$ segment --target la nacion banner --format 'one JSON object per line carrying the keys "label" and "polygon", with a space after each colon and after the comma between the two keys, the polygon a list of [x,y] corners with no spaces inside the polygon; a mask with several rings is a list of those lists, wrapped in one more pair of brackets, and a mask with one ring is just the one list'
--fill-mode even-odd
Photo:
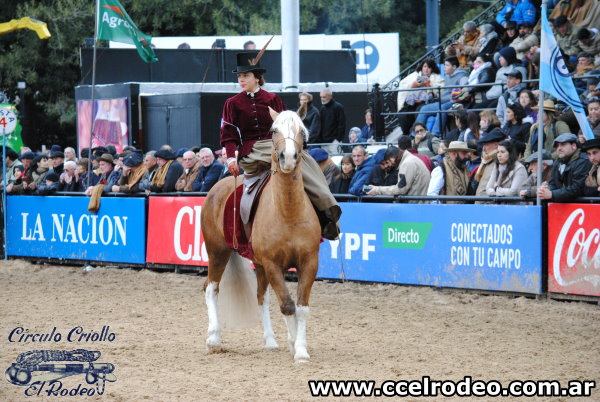
{"label": "la nacion banner", "polygon": [[340,241],[326,241],[321,245],[318,277],[324,278],[356,280],[447,287],[506,291],[540,294],[542,290],[542,253],[541,208],[534,206],[478,205],[387,204],[343,203]]}
{"label": "la nacion banner", "polygon": [[102,198],[97,215],[88,212],[89,197],[31,196],[9,196],[7,214],[7,255],[16,256],[39,257],[141,264],[145,264],[145,198]]}
{"label": "la nacion banner", "polygon": [[147,257],[147,263],[186,265],[208,266],[208,258],[201,230],[201,212],[205,197],[149,197]]}
{"label": "la nacion banner", "polygon": [[600,204],[562,204],[554,203],[548,205],[548,291],[552,292],[593,296],[600,296]]}

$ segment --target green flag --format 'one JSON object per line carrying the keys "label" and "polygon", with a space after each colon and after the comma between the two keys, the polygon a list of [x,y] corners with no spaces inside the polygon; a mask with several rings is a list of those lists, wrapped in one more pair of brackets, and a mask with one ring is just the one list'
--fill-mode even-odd
{"label": "green flag", "polygon": [[108,40],[135,45],[140,56],[147,63],[159,61],[150,45],[152,37],[141,32],[133,22],[120,3],[116,0],[99,0],[98,23],[98,39]]}

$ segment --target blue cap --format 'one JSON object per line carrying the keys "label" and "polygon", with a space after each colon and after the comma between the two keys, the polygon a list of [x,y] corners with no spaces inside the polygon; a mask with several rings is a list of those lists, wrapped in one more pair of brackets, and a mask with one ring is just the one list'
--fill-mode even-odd
{"label": "blue cap", "polygon": [[329,155],[327,151],[321,148],[314,148],[308,151],[312,158],[317,162],[321,162],[329,158]]}
{"label": "blue cap", "polygon": [[130,167],[134,167],[138,166],[142,163],[143,159],[143,157],[140,153],[134,152],[135,153],[131,153],[124,157],[123,162],[124,165]]}
{"label": "blue cap", "polygon": [[188,151],[188,149],[186,148],[179,148],[176,152],[176,156],[179,157],[183,157],[184,153]]}
{"label": "blue cap", "polygon": [[35,158],[35,154],[34,153],[29,151],[30,152],[27,152],[23,153],[20,157],[21,160],[26,159],[33,160]]}
{"label": "blue cap", "polygon": [[558,143],[565,143],[570,142],[577,143],[578,139],[577,135],[576,135],[572,133],[563,133],[554,139],[553,144],[554,148]]}

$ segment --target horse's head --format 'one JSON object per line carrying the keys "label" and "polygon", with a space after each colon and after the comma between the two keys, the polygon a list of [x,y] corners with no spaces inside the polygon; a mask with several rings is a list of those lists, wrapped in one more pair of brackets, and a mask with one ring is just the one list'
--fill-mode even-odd
{"label": "horse's head", "polygon": [[278,114],[274,110],[270,109],[274,122],[272,126],[273,149],[274,159],[283,173],[289,173],[295,169],[298,161],[301,156],[304,141],[308,139],[308,132],[301,120],[295,112],[289,111],[284,111]]}

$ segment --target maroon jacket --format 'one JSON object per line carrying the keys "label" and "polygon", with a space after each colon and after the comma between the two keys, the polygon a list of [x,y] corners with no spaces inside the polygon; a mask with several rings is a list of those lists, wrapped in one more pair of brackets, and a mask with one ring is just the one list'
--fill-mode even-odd
{"label": "maroon jacket", "polygon": [[410,153],[416,156],[423,161],[425,165],[431,173],[434,167],[432,162],[430,158],[425,155],[419,154],[418,153],[414,148],[411,148],[407,149]]}
{"label": "maroon jacket", "polygon": [[286,109],[280,97],[260,89],[253,98],[244,91],[226,100],[223,110],[220,134],[220,144],[225,147],[228,158],[234,157],[236,148],[239,151],[238,160],[250,153],[255,142],[259,140],[271,139],[271,135],[270,131],[273,121],[269,113],[268,106],[271,106],[277,113]]}

